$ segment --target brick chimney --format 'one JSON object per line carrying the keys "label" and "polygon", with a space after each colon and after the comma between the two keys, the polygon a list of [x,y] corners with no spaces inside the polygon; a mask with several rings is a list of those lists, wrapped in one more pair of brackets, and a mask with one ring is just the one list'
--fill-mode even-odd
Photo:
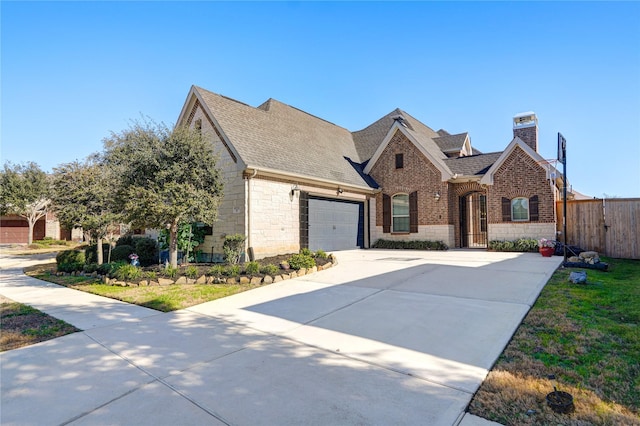
{"label": "brick chimney", "polygon": [[537,125],[538,121],[535,112],[526,112],[518,114],[513,117],[513,131],[514,137],[518,137],[536,152],[538,152],[538,127]]}

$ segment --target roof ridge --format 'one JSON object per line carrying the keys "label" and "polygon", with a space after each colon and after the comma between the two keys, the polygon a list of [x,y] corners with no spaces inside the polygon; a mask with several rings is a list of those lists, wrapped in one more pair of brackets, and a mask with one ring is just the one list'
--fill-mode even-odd
{"label": "roof ridge", "polygon": [[269,102],[269,104],[276,103],[297,111],[303,113],[308,116],[332,125],[336,127],[338,127],[347,131],[351,133],[348,129],[342,126],[338,125],[323,118],[317,116],[301,109],[297,107],[290,105],[284,102],[278,100],[274,98],[269,98],[269,100],[265,103]]}

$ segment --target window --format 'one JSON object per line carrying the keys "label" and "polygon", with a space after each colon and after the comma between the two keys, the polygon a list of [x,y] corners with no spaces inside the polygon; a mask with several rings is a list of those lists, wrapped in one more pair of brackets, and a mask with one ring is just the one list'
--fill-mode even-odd
{"label": "window", "polygon": [[511,200],[511,217],[513,221],[529,221],[529,202],[528,198],[521,197],[515,198]]}
{"label": "window", "polygon": [[202,126],[202,121],[201,119],[197,119],[195,122],[195,128],[198,133],[201,134]]}
{"label": "window", "polygon": [[395,155],[395,167],[396,169],[400,169],[403,168],[403,154],[401,153]]}
{"label": "window", "polygon": [[392,232],[409,232],[410,230],[409,196],[406,194],[399,194],[392,197]]}

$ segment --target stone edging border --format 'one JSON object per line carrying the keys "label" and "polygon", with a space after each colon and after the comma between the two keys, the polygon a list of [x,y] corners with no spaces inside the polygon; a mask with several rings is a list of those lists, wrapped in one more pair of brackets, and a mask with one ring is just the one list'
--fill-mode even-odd
{"label": "stone edging border", "polygon": [[84,276],[98,278],[105,284],[117,286],[129,287],[152,286],[165,286],[177,284],[250,284],[257,285],[274,283],[307,275],[331,268],[338,263],[335,256],[332,254],[328,256],[331,261],[321,266],[315,266],[311,268],[303,268],[285,273],[272,276],[270,275],[250,277],[246,276],[242,276],[225,278],[203,275],[196,279],[181,276],[176,279],[166,278],[162,277],[155,280],[144,279],[134,282],[119,281],[119,280],[95,273],[89,274],[81,273],[57,273],[57,275],[63,275]]}

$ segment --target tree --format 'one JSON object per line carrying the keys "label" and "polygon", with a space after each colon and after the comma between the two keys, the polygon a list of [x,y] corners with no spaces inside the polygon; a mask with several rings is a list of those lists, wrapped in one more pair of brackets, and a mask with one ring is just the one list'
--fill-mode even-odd
{"label": "tree", "polygon": [[142,123],[134,122],[130,128],[105,139],[105,160],[115,169],[121,183],[115,200],[117,204],[134,226],[169,230],[169,259],[172,267],[177,267],[177,236],[179,224],[185,222],[201,222],[212,224],[216,219],[223,188],[220,172],[216,167],[217,158],[213,151],[212,146],[198,130],[182,126],[171,129],[162,124],[146,121]]}
{"label": "tree", "polygon": [[49,176],[34,162],[18,165],[7,162],[0,174],[0,213],[4,215],[11,214],[17,215],[26,219],[29,227],[28,244],[33,244],[33,230],[36,222],[47,214],[50,205],[49,190]]}
{"label": "tree", "polygon": [[97,241],[97,264],[103,264],[102,239],[106,236],[110,226],[118,221],[119,217],[112,208],[113,182],[110,171],[97,155],[92,155],[83,162],[76,161],[69,163],[63,164],[55,168],[52,180],[53,207],[60,222],[70,229],[80,227],[90,235],[91,239]]}

